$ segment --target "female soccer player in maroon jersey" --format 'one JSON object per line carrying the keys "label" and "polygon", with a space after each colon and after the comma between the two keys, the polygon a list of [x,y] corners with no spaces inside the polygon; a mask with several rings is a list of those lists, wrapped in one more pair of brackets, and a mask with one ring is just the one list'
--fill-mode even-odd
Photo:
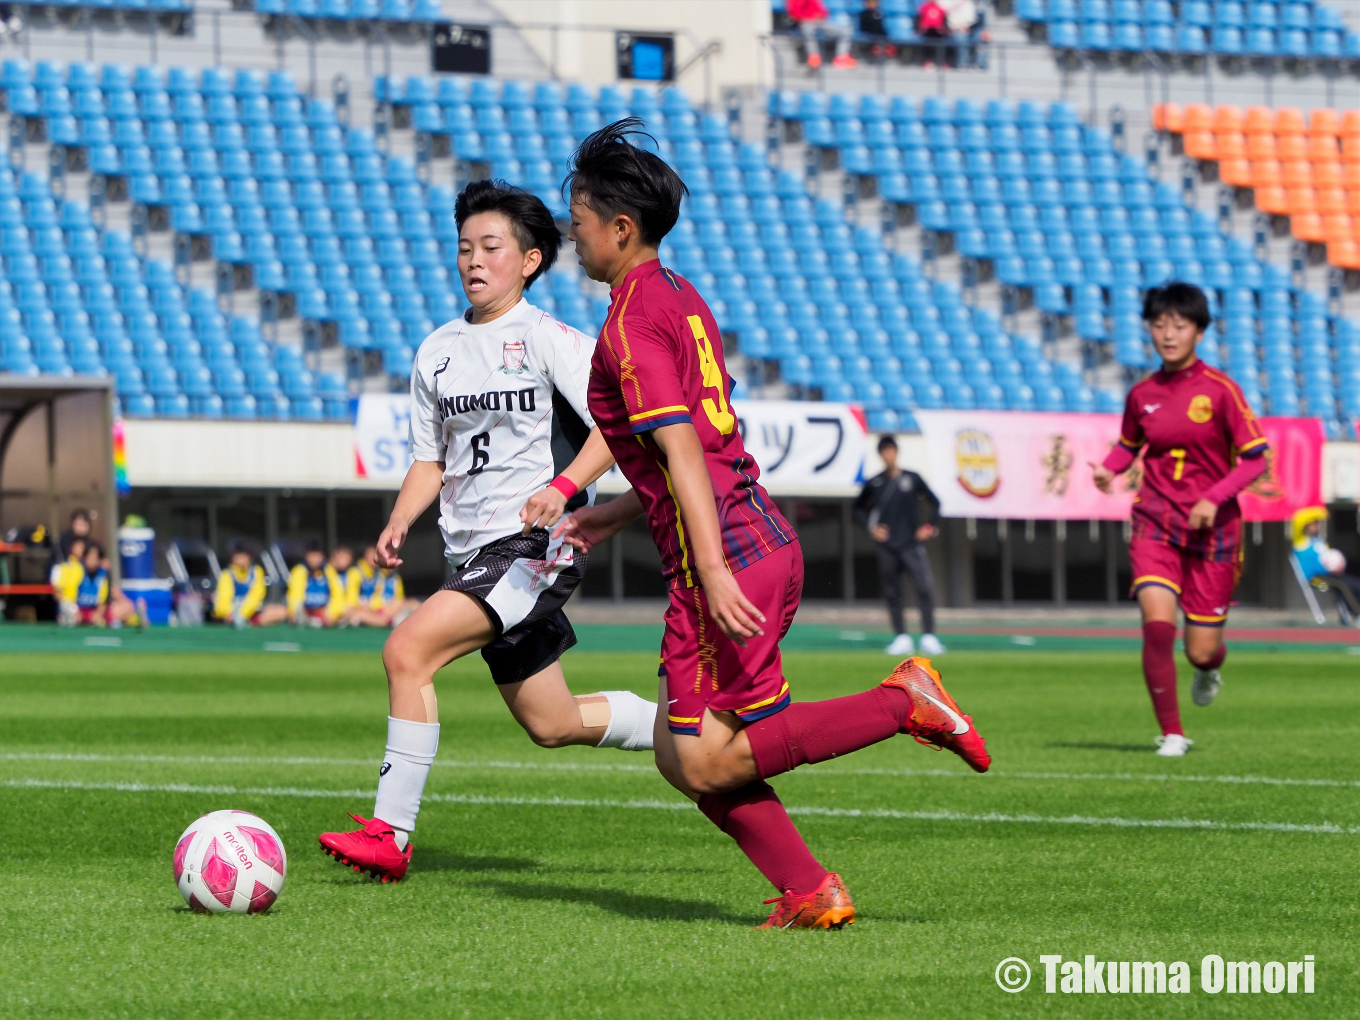
{"label": "female soccer player in maroon jersey", "polygon": [[778,643],[791,624],[801,594],[803,569],[799,540],[758,481],[760,471],[737,430],[718,326],[705,302],[688,282],[660,264],[656,247],[677,220],[685,185],[665,161],[627,141],[642,123],[632,118],[606,127],[581,143],[566,182],[571,194],[571,237],[587,275],[611,284],[611,307],[592,360],[588,408],[632,490],[606,505],[578,510],[556,530],[585,551],[645,513],[671,591],[662,646],[661,691],[669,710],[657,713],[655,740],[658,769],[742,849],[780,893],[766,927],[839,927],[854,920],[854,907],[840,879],[815,860],[766,779],[805,763],[826,760],[904,732],[957,753],[979,772],[990,764],[982,738],[945,691],[927,659],[909,659],[878,687],[854,696],[814,703],[791,703]]}
{"label": "female soccer player in maroon jersey", "polygon": [[1198,359],[1196,350],[1211,319],[1205,294],[1192,284],[1174,283],[1147,292],[1142,313],[1162,362],[1160,370],[1130,388],[1118,443],[1100,466],[1092,464],[1096,486],[1108,493],[1115,477],[1131,467],[1140,449],[1144,450],[1143,482],[1133,504],[1130,552],[1133,584],[1143,618],[1143,670],[1162,733],[1157,754],[1169,757],[1184,756],[1191,743],[1183,734],[1177,701],[1174,644],[1178,605],[1185,618],[1185,652],[1195,671],[1191,698],[1202,707],[1212,702],[1222,682],[1219,669],[1227,653],[1222,630],[1240,571],[1242,519],[1236,496],[1267,469],[1267,440],[1236,382]]}

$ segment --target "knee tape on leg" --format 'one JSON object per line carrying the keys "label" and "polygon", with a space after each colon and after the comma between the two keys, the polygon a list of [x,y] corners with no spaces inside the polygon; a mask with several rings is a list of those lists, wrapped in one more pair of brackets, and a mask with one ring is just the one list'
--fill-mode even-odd
{"label": "knee tape on leg", "polygon": [[578,706],[580,713],[583,727],[588,729],[602,727],[608,727],[611,719],[612,713],[610,705],[607,699],[603,701],[593,702],[578,701]]}
{"label": "knee tape on leg", "polygon": [[[606,691],[601,693],[606,699],[609,712],[608,727],[597,747],[612,747],[627,750],[653,750],[653,734],[657,705],[644,699],[629,691]],[[587,709],[596,710],[605,707],[599,703],[581,704],[583,725],[601,725],[587,722]]]}
{"label": "knee tape on leg", "polygon": [[420,692],[425,710],[427,724],[437,724],[439,720],[437,699],[434,684],[430,683],[421,687]]}

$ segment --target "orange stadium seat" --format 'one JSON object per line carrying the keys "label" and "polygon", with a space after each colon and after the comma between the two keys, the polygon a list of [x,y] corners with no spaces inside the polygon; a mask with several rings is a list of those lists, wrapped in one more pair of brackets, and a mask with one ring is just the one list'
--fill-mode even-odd
{"label": "orange stadium seat", "polygon": [[1282,176],[1281,165],[1278,161],[1271,159],[1252,161],[1252,186],[1257,188],[1268,187],[1278,187],[1282,185]]}
{"label": "orange stadium seat", "polygon": [[1317,210],[1316,194],[1311,187],[1285,187],[1288,198],[1288,213],[1292,216],[1297,216],[1305,214],[1315,214]]}
{"label": "orange stadium seat", "polygon": [[1277,135],[1305,134],[1306,124],[1303,113],[1299,108],[1289,107],[1282,107],[1275,111],[1274,130]]}
{"label": "orange stadium seat", "polygon": [[1360,270],[1360,242],[1352,240],[1334,242],[1327,244],[1327,257],[1329,262],[1334,265],[1345,269]]}
{"label": "orange stadium seat", "polygon": [[1353,189],[1346,191],[1347,200],[1346,205],[1346,212],[1354,219],[1360,220],[1360,190]]}
{"label": "orange stadium seat", "polygon": [[1244,160],[1247,154],[1246,136],[1239,132],[1224,132],[1217,135],[1217,142],[1218,158],[1225,161],[1230,159],[1239,160]]}
{"label": "orange stadium seat", "polygon": [[1239,106],[1225,104],[1215,108],[1213,126],[1214,132],[1221,135],[1226,133],[1241,134],[1244,130],[1245,118],[1242,110]]}
{"label": "orange stadium seat", "polygon": [[1316,204],[1317,211],[1322,215],[1337,214],[1344,214],[1347,207],[1346,192],[1340,188],[1315,188]]}
{"label": "orange stadium seat", "polygon": [[1186,155],[1199,160],[1216,160],[1218,156],[1217,140],[1214,134],[1207,130],[1187,130],[1183,136],[1184,151]]}
{"label": "orange stadium seat", "polygon": [[1313,180],[1314,186],[1318,188],[1338,188],[1343,186],[1342,164],[1336,160],[1329,161],[1316,161],[1312,164]]}
{"label": "orange stadium seat", "polygon": [[1300,133],[1293,133],[1287,134],[1277,133],[1276,138],[1278,156],[1282,161],[1293,160],[1306,160],[1309,156],[1308,144],[1304,135]]}
{"label": "orange stadium seat", "polygon": [[1314,137],[1336,137],[1340,131],[1340,119],[1336,110],[1329,108],[1317,108],[1312,111],[1309,118],[1309,134]]}
{"label": "orange stadium seat", "polygon": [[1248,135],[1259,134],[1268,134],[1273,135],[1275,130],[1275,117],[1274,112],[1270,107],[1258,106],[1251,106],[1245,112],[1245,119],[1244,130]]}
{"label": "orange stadium seat", "polygon": [[1360,135],[1347,136],[1343,135],[1341,139],[1341,152],[1343,162],[1355,163],[1360,162]]}
{"label": "orange stadium seat", "polygon": [[1341,164],[1341,185],[1349,190],[1360,190],[1360,161]]}
{"label": "orange stadium seat", "polygon": [[1156,104],[1153,109],[1153,125],[1156,130],[1174,133],[1180,133],[1184,128],[1184,112],[1180,104],[1174,103]]}
{"label": "orange stadium seat", "polygon": [[1349,109],[1342,114],[1339,134],[1343,137],[1360,137],[1360,109]]}
{"label": "orange stadium seat", "polygon": [[1338,141],[1334,135],[1310,135],[1308,142],[1309,158],[1315,161],[1334,160],[1339,158],[1340,151]]}
{"label": "orange stadium seat", "polygon": [[1184,112],[1183,132],[1187,134],[1192,132],[1213,131],[1214,111],[1212,107],[1206,104],[1197,103],[1186,105]]}
{"label": "orange stadium seat", "polygon": [[1254,190],[1255,202],[1257,209],[1263,212],[1284,215],[1289,213],[1289,194],[1284,188],[1277,185],[1257,186]]}
{"label": "orange stadium seat", "polygon": [[1253,183],[1252,165],[1246,159],[1223,159],[1219,165],[1219,175],[1222,182],[1237,187],[1251,187]]}
{"label": "orange stadium seat", "polygon": [[1287,188],[1313,188],[1312,164],[1301,160],[1290,160],[1281,163],[1282,170],[1281,183]]}
{"label": "orange stadium seat", "polygon": [[1355,223],[1350,216],[1343,215],[1323,215],[1323,230],[1326,242],[1330,244],[1343,241],[1357,239]]}
{"label": "orange stadium seat", "polygon": [[1291,216],[1291,232],[1295,237],[1305,241],[1321,243],[1327,240],[1322,217],[1315,213],[1304,213]]}
{"label": "orange stadium seat", "polygon": [[1247,156],[1254,162],[1269,160],[1273,161],[1279,158],[1275,137],[1271,134],[1247,132]]}

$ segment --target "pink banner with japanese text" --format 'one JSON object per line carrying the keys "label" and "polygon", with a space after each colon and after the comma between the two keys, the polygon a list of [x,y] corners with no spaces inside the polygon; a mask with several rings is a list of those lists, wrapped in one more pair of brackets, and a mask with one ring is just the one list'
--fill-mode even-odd
{"label": "pink banner with japanese text", "polygon": [[[1119,436],[1120,416],[1110,414],[1040,413],[946,410],[914,412],[927,444],[928,481],[940,498],[942,516],[1019,519],[1127,519],[1140,476],[1137,467],[1116,481],[1114,492],[1106,496],[1092,484],[1090,463],[1102,461]],[[1320,502],[1323,427],[1319,420],[1271,418],[1260,421],[1270,442],[1270,469],[1240,498],[1246,520],[1285,520],[1297,509]]]}

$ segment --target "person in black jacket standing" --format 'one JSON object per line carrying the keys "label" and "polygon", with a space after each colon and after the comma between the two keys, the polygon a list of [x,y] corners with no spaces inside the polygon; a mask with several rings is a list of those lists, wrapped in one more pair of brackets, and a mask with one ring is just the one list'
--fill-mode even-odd
{"label": "person in black jacket standing", "polygon": [[939,500],[920,475],[897,467],[898,446],[892,436],[883,435],[877,447],[886,469],[866,482],[854,506],[854,518],[875,540],[879,571],[895,634],[894,639],[884,651],[895,656],[910,656],[916,648],[905,624],[900,578],[903,571],[910,575],[916,590],[922,625],[921,652],[927,655],[941,655],[947,651],[934,632],[933,577],[924,543],[938,533],[934,523],[938,515]]}

